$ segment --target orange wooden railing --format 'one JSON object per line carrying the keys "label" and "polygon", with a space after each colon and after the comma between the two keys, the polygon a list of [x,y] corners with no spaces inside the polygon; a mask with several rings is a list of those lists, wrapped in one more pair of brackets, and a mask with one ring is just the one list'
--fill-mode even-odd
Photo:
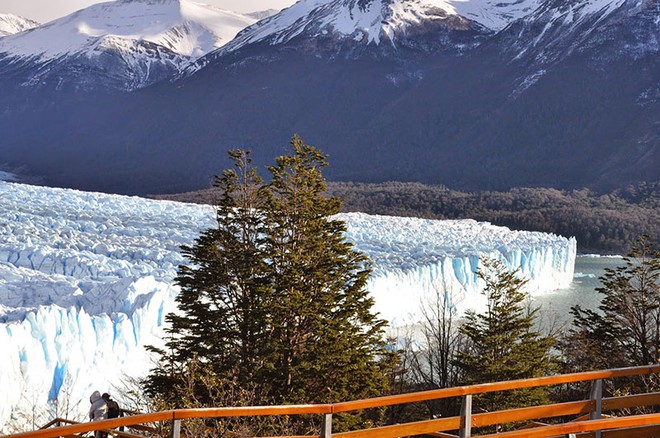
{"label": "orange wooden railing", "polygon": [[[251,407],[232,407],[172,410],[93,422],[76,424],[11,435],[16,438],[45,438],[74,435],[97,430],[111,430],[116,436],[133,437],[138,435],[112,430],[121,427],[142,426],[142,431],[156,430],[143,427],[155,423],[170,422],[170,436],[178,437],[182,420],[197,418],[213,418],[316,414],[323,415],[322,431],[313,437],[326,438],[382,438],[409,437],[423,434],[440,437],[470,437],[474,428],[501,424],[562,417],[577,416],[576,420],[567,423],[551,425],[535,422],[529,428],[496,434],[498,438],[519,437],[548,437],[587,433],[595,437],[627,437],[660,436],[660,414],[629,415],[603,419],[602,412],[638,407],[660,405],[660,393],[649,393],[607,398],[602,398],[602,380],[659,373],[660,365],[647,366],[568,374],[457,387],[331,404]],[[440,399],[449,397],[462,397],[462,407],[460,416],[420,421],[338,433],[332,432],[332,415],[344,412]],[[473,414],[471,410],[471,399],[473,395],[500,391],[589,381],[593,383],[590,397],[586,400]],[[446,433],[452,431],[458,435]]]}

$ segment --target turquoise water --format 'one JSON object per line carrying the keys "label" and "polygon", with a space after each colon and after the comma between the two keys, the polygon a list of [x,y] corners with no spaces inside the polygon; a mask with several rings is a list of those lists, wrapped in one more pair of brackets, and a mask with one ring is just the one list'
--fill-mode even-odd
{"label": "turquoise water", "polygon": [[533,296],[532,301],[535,305],[540,306],[543,319],[554,318],[558,323],[570,322],[571,316],[569,312],[571,307],[579,304],[582,308],[596,309],[600,303],[602,295],[596,292],[595,288],[602,286],[598,278],[604,274],[606,268],[614,268],[623,264],[621,257],[577,256],[576,261],[574,278],[569,288],[556,290],[542,295]]}

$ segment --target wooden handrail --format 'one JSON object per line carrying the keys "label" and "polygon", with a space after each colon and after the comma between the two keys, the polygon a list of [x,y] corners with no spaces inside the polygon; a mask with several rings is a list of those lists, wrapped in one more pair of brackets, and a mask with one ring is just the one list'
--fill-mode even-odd
{"label": "wooden handrail", "polygon": [[317,405],[294,405],[272,406],[240,407],[203,408],[193,409],[182,409],[173,411],[173,419],[206,418],[214,417],[218,418],[225,417],[266,416],[271,415],[290,415],[313,414],[328,414],[332,412],[332,405],[328,404],[319,404]]}
{"label": "wooden handrail", "polygon": [[407,394],[387,396],[369,399],[337,403],[333,405],[333,413],[337,413],[349,411],[424,401],[467,395],[473,395],[491,392],[560,384],[611,378],[626,377],[660,372],[660,364],[647,366],[622,368],[602,371],[595,371],[515,380],[481,384],[426,391]]}
{"label": "wooden handrail", "polygon": [[[571,415],[577,415],[590,412],[594,406],[594,402],[589,400],[519,408],[472,415],[472,427],[479,427],[532,420],[532,419],[561,417]],[[336,438],[350,438],[387,437],[425,434],[455,430],[459,427],[460,417],[456,416],[446,418],[414,422],[401,425],[392,425],[357,431],[332,434]],[[608,410],[653,405],[660,405],[660,393],[610,398],[603,400],[604,409]]]}
{"label": "wooden handrail", "polygon": [[[194,418],[213,418],[282,415],[320,414],[327,415],[360,409],[381,407],[443,398],[558,384],[640,375],[660,372],[660,365],[647,366],[578,373],[465,386],[332,404],[236,407],[230,407],[172,410],[117,418],[88,423],[83,423],[11,435],[6,437],[25,438],[49,438],[93,431],[135,426],[159,422],[177,421]],[[514,409],[487,413],[473,414],[470,421],[473,427],[571,415],[577,415],[593,411],[595,400],[580,401]],[[451,417],[382,427],[365,430],[331,434],[335,438],[380,437],[386,438],[455,430],[459,427],[460,417]],[[620,426],[615,422],[603,423],[603,428],[581,429],[586,424],[601,424],[604,420],[575,421],[565,429],[547,429],[550,435],[538,435],[546,432],[546,426],[534,428],[526,432],[534,435],[511,435],[512,437],[523,436],[549,436],[567,433],[612,429],[660,424],[660,417],[634,416],[635,420],[629,420],[630,426]],[[660,392],[603,399],[602,410],[609,410],[648,405],[660,405]],[[498,437],[505,438],[501,433]]]}
{"label": "wooden handrail", "polygon": [[66,434],[75,434],[104,429],[111,429],[123,426],[127,427],[149,423],[199,418],[211,418],[253,416],[279,415],[325,414],[331,412],[331,405],[295,405],[273,406],[233,407],[186,409],[163,411],[155,413],[149,413],[85,423],[80,423],[61,427],[21,433],[0,437],[27,438],[51,438]]}

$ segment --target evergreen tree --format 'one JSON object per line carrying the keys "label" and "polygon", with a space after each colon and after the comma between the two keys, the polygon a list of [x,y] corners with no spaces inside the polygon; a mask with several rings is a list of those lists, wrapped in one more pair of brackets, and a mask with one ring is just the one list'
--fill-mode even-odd
{"label": "evergreen tree", "polygon": [[[194,364],[196,375],[205,376],[212,372],[219,379],[235,380],[233,384],[248,385],[262,368],[259,359],[267,348],[266,325],[270,288],[268,277],[269,269],[263,254],[264,233],[266,226],[263,209],[268,199],[262,180],[251,166],[250,152],[234,150],[229,152],[235,169],[229,169],[216,179],[215,186],[219,193],[216,208],[217,227],[203,231],[192,246],[183,246],[182,251],[191,264],[180,266],[176,282],[182,289],[177,298],[178,312],[167,315],[168,352],[158,351],[169,365],[153,371],[146,388],[153,393],[169,394],[173,400],[183,400],[176,389],[184,390],[190,383],[191,368]],[[194,398],[203,404],[212,401],[207,385],[194,386]]]}
{"label": "evergreen tree", "polygon": [[637,239],[627,256],[623,258],[624,264],[614,269],[608,268],[600,278],[603,287],[595,289],[604,297],[597,310],[583,309],[579,306],[572,307],[573,326],[563,344],[568,368],[574,370],[598,369],[652,364],[660,361],[660,253],[646,234]]}
{"label": "evergreen tree", "polygon": [[[167,348],[159,351],[162,365],[152,372],[146,383],[151,395],[175,394],[180,400],[194,400],[202,405],[210,405],[217,401],[214,394],[231,392],[232,388],[250,388],[252,402],[268,404],[329,402],[381,395],[387,381],[380,359],[386,355],[383,332],[385,323],[372,313],[373,302],[365,286],[371,271],[367,257],[355,250],[345,236],[345,223],[330,217],[339,212],[341,200],[324,196],[326,185],[321,171],[327,164],[324,153],[293,136],[291,154],[277,158],[274,166],[270,167],[271,181],[265,185],[251,164],[248,152],[231,151],[236,168],[225,171],[216,183],[220,196],[217,203],[217,227],[204,231],[192,246],[182,248],[191,264],[180,267],[177,281],[181,288],[177,312],[166,317],[169,323]],[[366,421],[358,416],[345,416],[344,426],[350,421]],[[191,371],[200,376],[200,381],[190,381]],[[296,430],[305,432],[307,425],[304,420]]]}
{"label": "evergreen tree", "polygon": [[[516,272],[509,272],[499,260],[483,259],[477,276],[486,283],[483,292],[487,300],[487,307],[484,313],[467,312],[466,319],[460,330],[468,338],[467,347],[456,355],[456,363],[462,370],[465,383],[470,384],[538,377],[550,374],[554,368],[554,362],[550,351],[555,342],[552,337],[543,335],[534,329],[538,308],[530,309],[526,304],[527,294],[522,290],[527,281],[518,277]],[[547,388],[529,388],[519,390],[485,394],[474,399],[475,408],[490,411],[505,409],[517,406],[538,404],[547,402],[548,398]]]}
{"label": "evergreen tree", "polygon": [[366,285],[370,270],[368,261],[364,255],[355,251],[344,235],[346,230],[344,222],[329,217],[339,212],[340,199],[324,197],[326,186],[321,170],[327,165],[326,157],[318,150],[306,144],[296,135],[291,142],[293,150],[291,155],[277,158],[276,165],[269,168],[273,178],[269,185],[272,195],[272,203],[268,210],[273,227],[268,252],[273,255],[272,261],[276,300],[273,310],[273,326],[277,349],[272,378],[276,398],[290,402],[329,402],[370,396],[380,393],[384,384],[383,374],[379,371],[378,357],[384,354],[383,331],[384,321],[378,320],[371,310],[374,301],[368,296]]}

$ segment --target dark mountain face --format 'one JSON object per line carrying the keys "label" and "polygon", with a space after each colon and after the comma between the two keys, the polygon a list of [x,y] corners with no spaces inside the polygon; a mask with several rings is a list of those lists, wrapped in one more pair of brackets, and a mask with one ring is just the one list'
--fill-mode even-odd
{"label": "dark mountain face", "polygon": [[[227,166],[226,149],[239,147],[253,149],[257,165],[269,163],[280,154],[294,133],[331,155],[328,176],[334,180],[377,181],[400,180],[442,184],[463,189],[500,189],[516,186],[534,186],[610,188],[641,180],[657,180],[660,155],[660,60],[654,40],[659,35],[655,2],[626,2],[596,17],[589,15],[570,26],[551,5],[493,35],[473,27],[418,33],[418,40],[411,31],[400,45],[350,45],[331,35],[315,39],[303,33],[283,44],[273,46],[266,41],[250,44],[235,51],[210,55],[200,70],[175,82],[163,82],[127,94],[100,90],[64,90],[45,85],[36,93],[4,76],[0,81],[1,162],[44,177],[47,184],[126,193],[149,193],[182,191],[208,186],[211,176]],[[470,46],[469,50],[447,49]]]}

